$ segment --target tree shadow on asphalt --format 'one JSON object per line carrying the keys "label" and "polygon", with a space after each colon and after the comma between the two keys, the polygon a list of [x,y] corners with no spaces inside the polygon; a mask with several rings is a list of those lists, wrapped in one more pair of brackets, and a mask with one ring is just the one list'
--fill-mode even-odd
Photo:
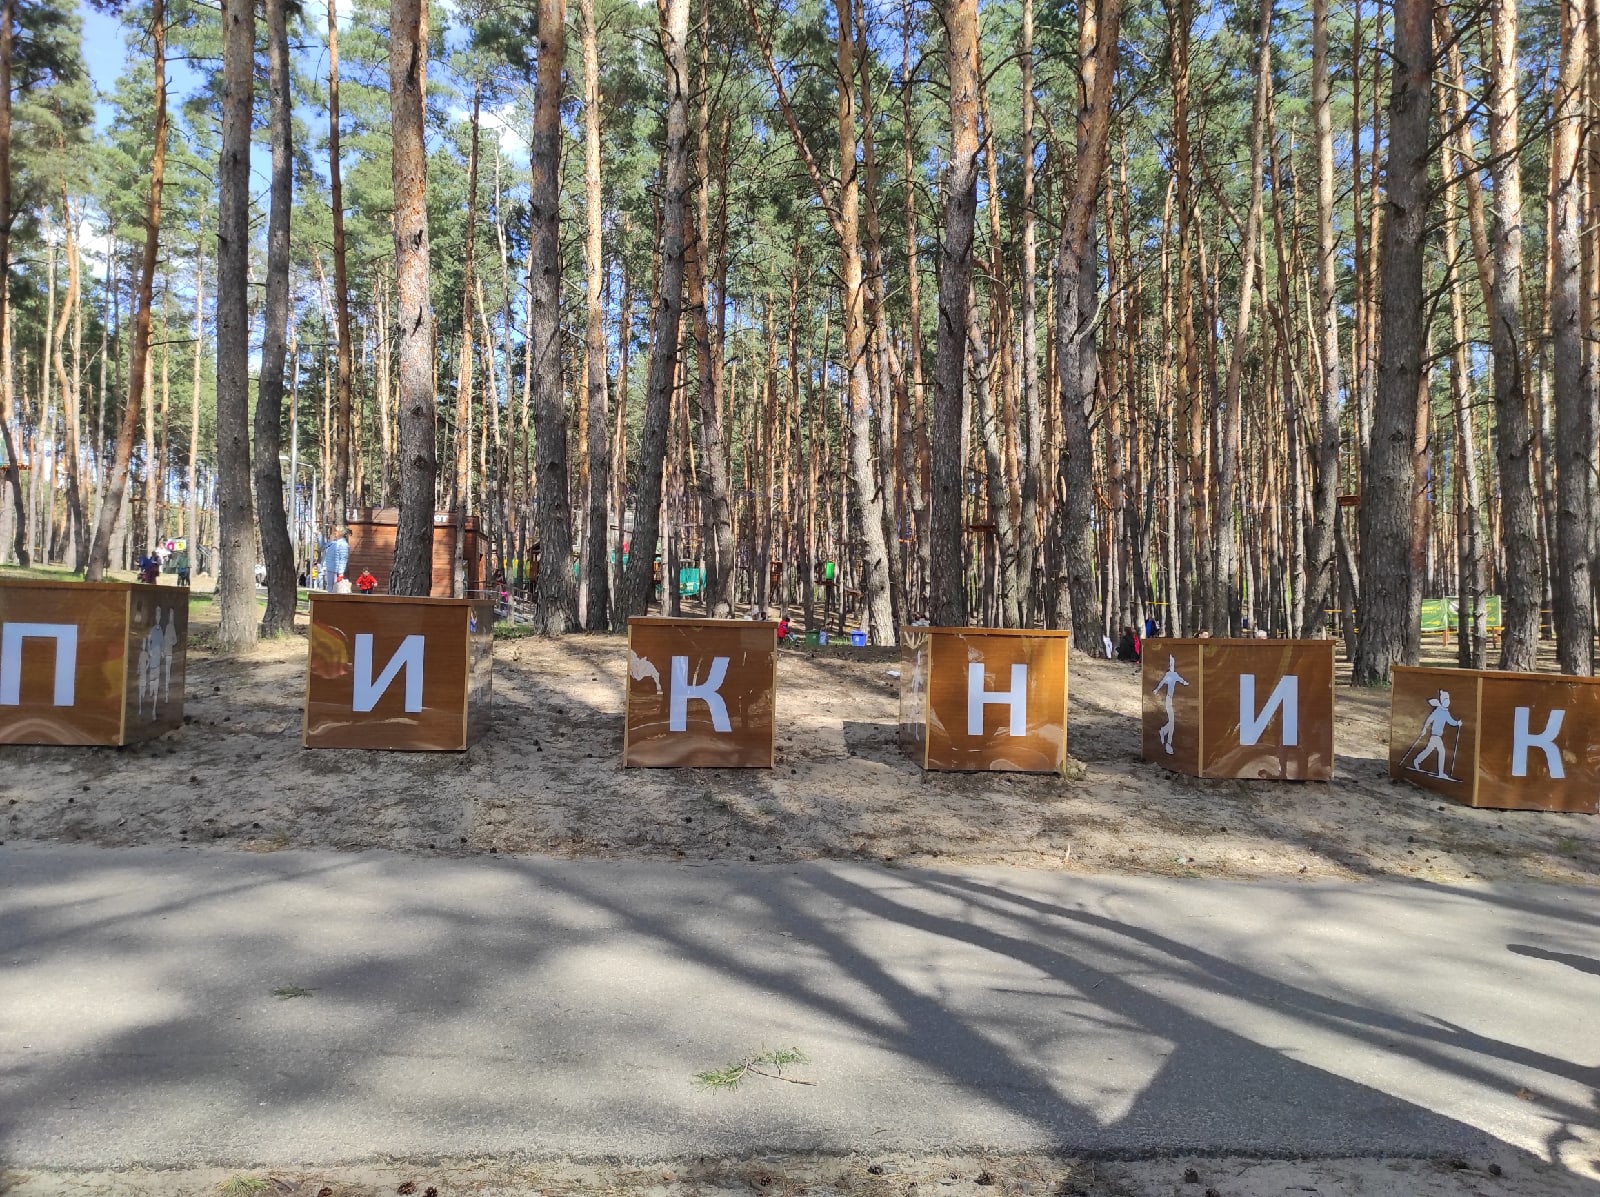
{"label": "tree shadow on asphalt", "polygon": [[[1547,1159],[1594,1125],[1597,1069],[1360,994],[1360,978],[1290,979],[1248,961],[1292,950],[1294,925],[1275,925],[1229,955],[1106,910],[1111,883],[1023,874],[1015,887],[992,876],[815,864],[756,869],[475,858],[428,863],[380,852],[347,856],[188,854],[168,893],[144,891],[164,861],[81,852],[30,869],[27,853],[0,891],[0,1003],[14,1014],[0,1079],[0,1157],[18,1165],[80,1162],[33,1158],[46,1131],[127,1145],[123,1163],[156,1162],[158,1121],[187,1158],[245,1164],[286,1135],[307,1154],[353,1151],[338,1135],[340,1112],[383,1093],[384,1123],[355,1153],[393,1152],[404,1133],[426,1132],[441,1109],[519,1150],[570,1151],[561,1125],[615,1121],[621,1150],[661,1158],[707,1150],[748,1154],[810,1135],[820,1149],[872,1145],[873,1104],[908,1096],[882,1085],[871,1062],[886,1056],[914,1074],[900,1132],[945,1150],[989,1146],[999,1137],[1073,1154],[1423,1155],[1471,1159],[1504,1146],[1483,1130],[1486,1100],[1538,1123]],[[694,1090],[688,1077],[756,1046],[754,1038],[848,1043],[865,1056],[824,1070],[816,1093],[779,1086],[726,1100]],[[615,972],[618,945],[653,963],[647,972]],[[82,1003],[83,1014],[64,1023],[39,1012],[53,1002]],[[531,1097],[516,1082],[536,1074],[552,1082]],[[261,962],[289,959],[294,976],[264,973]],[[278,1002],[271,989],[292,984],[305,999]],[[1300,914],[1306,927],[1322,925],[1314,897]],[[1461,899],[1420,885],[1418,901]],[[1568,963],[1547,950],[1528,969]],[[1423,1080],[1393,1082],[1401,1063]],[[1486,913],[1509,909],[1481,891]]]}

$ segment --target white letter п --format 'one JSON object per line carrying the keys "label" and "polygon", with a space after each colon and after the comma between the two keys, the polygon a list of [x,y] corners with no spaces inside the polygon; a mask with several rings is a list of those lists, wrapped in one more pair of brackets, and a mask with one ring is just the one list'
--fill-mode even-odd
{"label": "white letter \u043f", "polygon": [[375,681],[372,675],[374,636],[369,633],[358,633],[356,637],[354,667],[354,687],[352,708],[357,714],[371,711],[403,667],[406,676],[404,710],[408,713],[420,713],[423,707],[424,661],[425,638],[419,634],[407,635]]}
{"label": "white letter \u043f", "polygon": [[984,707],[990,704],[1009,706],[1008,734],[1019,738],[1026,734],[1027,720],[1026,714],[1027,666],[1020,663],[1011,665],[1011,685],[1009,690],[991,692],[984,690],[984,665],[980,662],[969,662],[968,711],[968,736],[982,736]]}
{"label": "white letter \u043f", "polygon": [[1550,778],[1564,779],[1563,761],[1555,740],[1562,726],[1565,712],[1562,708],[1552,710],[1541,733],[1537,735],[1530,734],[1530,721],[1531,707],[1517,706],[1514,712],[1512,761],[1512,777],[1527,777],[1527,761],[1529,747],[1536,747],[1544,751]]}
{"label": "white letter \u043f", "polygon": [[689,684],[688,656],[672,656],[671,661],[671,673],[669,703],[669,730],[674,733],[687,731],[687,704],[692,699],[700,699],[708,705],[714,731],[728,734],[732,729],[725,701],[718,691],[726,676],[730,662],[728,657],[714,657],[706,680],[698,684]]}
{"label": "white letter \u043f", "polygon": [[1282,747],[1298,746],[1298,678],[1294,674],[1282,677],[1258,714],[1255,709],[1255,674],[1241,674],[1240,679],[1240,745],[1245,746],[1257,744],[1274,714],[1282,708]]}
{"label": "white letter \u043f", "polygon": [[70,707],[75,704],[75,680],[78,628],[75,624],[18,623],[6,623],[0,629],[0,705],[20,706],[21,659],[22,641],[29,638],[55,639],[56,647],[53,698],[53,706]]}

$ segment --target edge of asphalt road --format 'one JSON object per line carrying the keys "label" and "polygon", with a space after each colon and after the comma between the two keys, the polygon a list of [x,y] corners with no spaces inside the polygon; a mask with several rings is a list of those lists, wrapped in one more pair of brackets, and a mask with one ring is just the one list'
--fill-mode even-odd
{"label": "edge of asphalt road", "polygon": [[[1542,1167],[1539,1156],[1600,1168],[1591,1037],[1595,977],[1583,970],[1600,920],[1600,891],[1533,885],[1198,881],[1000,869],[915,870],[854,863],[712,865],[297,850],[262,855],[217,848],[108,849],[32,844],[0,846],[0,1100],[0,1165],[36,1176],[119,1176],[130,1161],[178,1167],[248,1161],[488,1161],[503,1169],[572,1161],[727,1161],[783,1159],[826,1188],[820,1162],[890,1155],[908,1161],[1014,1158],[1165,1162],[1169,1152],[1216,1160],[1460,1160],[1485,1183]],[[706,1093],[689,1079],[755,1047],[800,1042],[815,1059],[806,1088],[761,1078],[734,1094]],[[454,1162],[451,1185],[502,1183]]]}
{"label": "edge of asphalt road", "polygon": [[477,1197],[775,1197],[1002,1197],[1169,1197],[1173,1194],[1219,1197],[1279,1197],[1300,1192],[1378,1197],[1594,1197],[1600,1184],[1508,1148],[1489,1159],[1358,1158],[1268,1159],[1249,1157],[1162,1156],[1138,1160],[1104,1160],[1045,1155],[947,1154],[906,1158],[895,1154],[719,1157],[631,1164],[497,1160],[400,1160],[327,1168],[296,1166],[223,1169],[80,1171],[0,1171],[0,1194],[11,1197],[238,1197],[250,1193],[279,1197],[378,1197],[389,1193]]}

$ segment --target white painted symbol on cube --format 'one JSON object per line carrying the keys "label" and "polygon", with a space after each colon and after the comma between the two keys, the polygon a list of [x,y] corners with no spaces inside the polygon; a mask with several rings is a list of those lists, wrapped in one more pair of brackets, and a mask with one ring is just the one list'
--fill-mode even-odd
{"label": "white painted symbol on cube", "polygon": [[1280,679],[1259,712],[1255,708],[1256,677],[1252,674],[1241,674],[1240,679],[1240,745],[1247,746],[1258,744],[1273,716],[1282,710],[1282,730],[1281,745],[1285,747],[1298,746],[1298,678],[1294,675],[1287,675]]}
{"label": "white painted symbol on cube", "polygon": [[648,659],[629,649],[629,671],[631,679],[638,681],[652,680],[655,686],[658,695],[662,692],[662,684],[659,672],[655,665]]}
{"label": "white painted symbol on cube", "polygon": [[[1455,781],[1460,780],[1451,775],[1456,754],[1459,748],[1461,722],[1450,713],[1451,698],[1448,691],[1441,689],[1436,697],[1427,699],[1431,709],[1417,738],[1428,737],[1426,746],[1412,758],[1407,767],[1415,771],[1428,774],[1438,779]],[[1454,728],[1453,744],[1447,764],[1444,737],[1449,728]],[[1431,772],[1423,767],[1423,761],[1436,756],[1437,772]],[[1416,741],[1410,746],[1415,749]]]}
{"label": "white painted symbol on cube", "polygon": [[669,730],[674,733],[687,731],[687,705],[692,698],[704,701],[709,709],[713,728],[718,733],[730,733],[732,728],[725,701],[718,691],[726,676],[731,658],[722,656],[714,657],[707,678],[697,685],[689,682],[688,656],[673,656],[671,660],[671,685],[669,697]]}
{"label": "white painted symbol on cube", "polygon": [[1018,737],[1026,735],[1027,719],[1026,703],[1027,693],[1027,664],[1013,664],[1010,671],[1011,683],[1009,690],[991,692],[984,689],[984,665],[980,662],[969,662],[967,735],[976,737],[983,735],[983,718],[985,706],[992,704],[1008,706],[1009,710],[1008,734]]}
{"label": "white painted symbol on cube", "polygon": [[[159,710],[159,705],[170,701],[170,681],[172,661],[176,651],[178,637],[174,612],[170,607],[164,610],[157,608],[150,626],[141,643],[136,675],[137,683],[137,715],[141,718],[155,718]],[[148,716],[145,709],[148,700]]]}
{"label": "white painted symbol on cube", "polygon": [[1176,671],[1175,656],[1169,655],[1169,668],[1151,692],[1163,695],[1164,707],[1167,717],[1165,723],[1158,731],[1158,736],[1166,753],[1170,755],[1174,754],[1174,746],[1173,742],[1176,720],[1174,697],[1176,686],[1180,684],[1186,686],[1190,684]]}
{"label": "white painted symbol on cube", "polygon": [[405,689],[404,710],[408,713],[420,713],[423,707],[424,661],[425,638],[419,634],[407,635],[376,679],[372,677],[374,636],[369,633],[357,633],[355,643],[353,709],[356,713],[370,713],[402,668],[405,673]]}
{"label": "white painted symbol on cube", "polygon": [[53,686],[53,706],[70,707],[75,704],[75,680],[78,633],[78,625],[22,622],[4,624],[0,629],[0,705],[20,706],[22,642],[26,639],[54,639],[56,644]]}
{"label": "white painted symbol on cube", "polygon": [[1531,707],[1519,706],[1514,709],[1512,763],[1512,777],[1526,777],[1528,773],[1528,749],[1534,747],[1544,752],[1550,778],[1563,779],[1565,775],[1561,754],[1555,740],[1561,729],[1565,713],[1564,709],[1553,709],[1548,717],[1543,731],[1536,735],[1530,733]]}

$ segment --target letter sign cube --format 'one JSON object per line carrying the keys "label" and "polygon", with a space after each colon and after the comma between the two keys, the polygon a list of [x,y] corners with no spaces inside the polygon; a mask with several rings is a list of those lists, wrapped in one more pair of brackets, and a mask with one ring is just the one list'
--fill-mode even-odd
{"label": "letter sign cube", "polygon": [[767,622],[636,617],[629,620],[624,765],[630,767],[772,767],[775,749],[776,623]]}
{"label": "letter sign cube", "polygon": [[1296,640],[1159,638],[1145,640],[1142,651],[1142,744],[1144,757],[1174,771],[1202,777],[1330,781],[1333,770],[1334,646],[1332,640]]}
{"label": "letter sign cube", "polygon": [[1470,806],[1501,809],[1549,810],[1595,813],[1600,792],[1600,744],[1594,732],[1600,725],[1600,679],[1555,675],[1396,666],[1393,670],[1389,758],[1391,778],[1401,778]]}
{"label": "letter sign cube", "polygon": [[128,583],[93,583],[11,580],[0,582],[0,743],[114,746],[145,740],[182,726],[185,676],[189,592],[184,588]]}
{"label": "letter sign cube", "polygon": [[924,769],[947,771],[1010,771],[1060,773],[1066,764],[1067,655],[1071,638],[1068,632],[945,628],[911,628],[905,632],[900,683],[900,738],[903,749]]}
{"label": "letter sign cube", "polygon": [[313,593],[303,743],[310,748],[354,748],[412,751],[463,751],[487,729],[491,704],[494,606],[490,599],[417,598]]}

